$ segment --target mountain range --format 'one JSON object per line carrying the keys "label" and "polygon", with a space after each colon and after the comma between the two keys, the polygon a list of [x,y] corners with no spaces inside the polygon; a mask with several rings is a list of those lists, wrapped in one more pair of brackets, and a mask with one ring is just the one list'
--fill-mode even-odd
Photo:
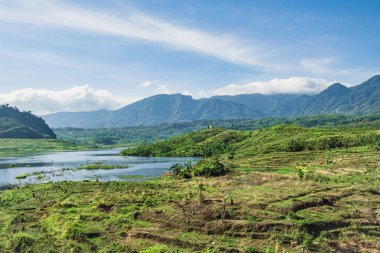
{"label": "mountain range", "polygon": [[18,138],[41,139],[45,138],[50,139],[55,139],[56,135],[45,122],[43,119],[34,115],[29,112],[23,112],[18,110],[17,108],[6,105],[0,105],[0,138]]}
{"label": "mountain range", "polygon": [[104,128],[111,127],[149,125],[197,120],[234,119],[254,119],[266,117],[286,117],[323,114],[353,114],[358,115],[376,113],[380,113],[380,75],[377,75],[357,86],[347,87],[339,83],[334,83],[319,94],[311,95],[281,94],[268,95],[258,94],[246,94],[231,96],[215,96],[210,98],[194,99],[190,96],[175,94],[170,95],[164,94],[152,96],[136,102],[114,111],[110,110],[103,110],[87,112],[61,112],[43,116],[47,123],[52,127]]}

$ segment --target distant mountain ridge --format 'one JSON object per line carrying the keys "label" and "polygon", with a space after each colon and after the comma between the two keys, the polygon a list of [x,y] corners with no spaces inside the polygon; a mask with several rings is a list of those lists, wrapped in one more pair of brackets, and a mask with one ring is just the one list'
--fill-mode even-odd
{"label": "distant mountain ridge", "polygon": [[29,112],[20,112],[17,108],[6,105],[0,105],[0,138],[14,138],[21,139],[25,138],[32,139],[55,139],[56,137],[55,133],[50,128],[43,119],[34,115]]}
{"label": "distant mountain ridge", "polygon": [[156,125],[157,124],[174,122],[198,120],[204,119],[209,120],[215,119],[248,118],[259,118],[265,116],[261,111],[244,105],[219,99],[204,99],[196,100],[189,96],[178,94],[169,95],[163,94],[146,98],[114,111],[108,111],[104,110],[89,112],[76,112],[72,113],[68,112],[51,114],[43,117],[52,127],[69,127],[92,128],[123,126]]}
{"label": "distant mountain ridge", "polygon": [[254,94],[246,94],[231,96],[217,96],[197,100],[189,96],[178,94],[169,95],[163,94],[146,98],[115,111],[104,110],[89,112],[66,112],[47,115],[43,117],[50,126],[57,127],[99,128],[106,127],[152,125],[185,121],[199,120],[232,119],[253,119],[267,117],[287,117],[322,114],[361,114],[380,113],[380,74],[358,85],[349,88],[339,83],[335,83],[320,93],[315,95],[277,94],[272,95]]}

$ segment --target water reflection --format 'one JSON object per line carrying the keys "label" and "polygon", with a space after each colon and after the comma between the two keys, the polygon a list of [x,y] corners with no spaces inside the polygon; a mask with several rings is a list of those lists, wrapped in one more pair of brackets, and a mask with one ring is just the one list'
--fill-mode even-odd
{"label": "water reflection", "polygon": [[[143,179],[140,177],[135,177],[136,174],[148,178],[160,176],[171,167],[174,163],[191,161],[195,163],[198,159],[194,158],[132,157],[123,157],[118,155],[121,149],[112,149],[110,150],[84,151],[68,152],[59,152],[20,157],[10,157],[0,158],[0,189],[12,185],[18,185],[49,182],[54,182],[67,180],[72,181],[94,180],[105,181],[111,181],[115,180],[124,181],[137,181]],[[125,165],[129,167],[124,169],[100,170],[72,170],[67,168],[75,168],[96,162],[111,165]],[[33,176],[29,176],[23,179],[16,179],[16,177],[26,174],[33,174]]]}

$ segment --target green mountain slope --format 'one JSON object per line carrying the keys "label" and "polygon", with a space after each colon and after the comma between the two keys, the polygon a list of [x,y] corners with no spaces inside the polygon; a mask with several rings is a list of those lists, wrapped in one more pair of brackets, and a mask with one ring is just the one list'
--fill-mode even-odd
{"label": "green mountain slope", "polygon": [[154,141],[167,139],[173,137],[207,128],[211,125],[215,127],[223,128],[233,130],[257,130],[268,127],[283,124],[293,124],[305,127],[314,127],[318,126],[323,127],[333,126],[338,127],[365,127],[373,129],[380,129],[380,114],[375,115],[365,115],[361,116],[343,115],[327,115],[305,116],[290,118],[267,118],[255,120],[251,119],[242,119],[210,120],[202,120],[187,122],[168,123],[151,126],[141,126],[94,129],[68,128],[58,128],[54,129],[59,139],[74,142],[80,142],[84,144],[98,144],[111,145],[115,144],[122,145],[135,145]]}
{"label": "green mountain slope", "polygon": [[16,138],[45,139],[55,139],[56,135],[55,134],[44,121],[43,119],[34,115],[29,112],[22,112],[17,109],[18,108],[10,107],[7,105],[2,105],[0,108],[0,138]]}
{"label": "green mountain slope", "polygon": [[359,147],[369,145],[377,146],[380,142],[380,132],[377,130],[365,130],[354,128],[339,129],[329,128],[305,128],[293,125],[280,125],[256,131],[242,131],[218,129],[207,129],[172,138],[168,140],[124,150],[122,155],[141,156],[192,156],[209,157],[213,155],[217,155],[226,154],[242,156],[276,152],[294,152],[308,150],[323,150],[339,148]]}
{"label": "green mountain slope", "polygon": [[272,116],[280,117],[286,115],[291,109],[295,107],[298,102],[299,101],[308,96],[304,95],[286,94],[276,94],[272,95],[256,94],[241,94],[243,95],[228,96],[230,95],[216,96],[212,97],[223,100],[238,103],[256,108],[260,110],[267,115]]}

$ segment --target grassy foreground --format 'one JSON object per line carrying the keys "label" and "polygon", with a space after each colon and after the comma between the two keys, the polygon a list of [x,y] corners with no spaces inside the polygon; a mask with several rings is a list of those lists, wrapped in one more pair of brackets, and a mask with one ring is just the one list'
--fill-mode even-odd
{"label": "grassy foreground", "polygon": [[222,177],[182,179],[170,176],[161,177],[153,181],[138,183],[112,182],[107,183],[93,182],[66,182],[35,185],[0,192],[0,248],[5,252],[338,252],[378,252],[380,248],[380,165],[379,152],[369,146],[346,148],[295,152],[275,152],[224,158],[235,166],[232,172]]}
{"label": "grassy foreground", "polygon": [[[220,177],[193,177],[189,179],[171,176],[163,176],[152,181],[135,183],[117,182],[67,182],[32,185],[0,192],[0,252],[251,252],[378,252],[380,248],[380,158],[379,132],[375,129],[307,129],[295,126],[282,125],[253,132],[216,129],[205,130],[124,151],[124,155],[171,156],[217,156],[219,160],[232,166],[232,172]],[[24,141],[22,145],[9,140],[7,146],[19,150],[54,148],[66,148],[63,142],[45,140],[40,143]]]}

